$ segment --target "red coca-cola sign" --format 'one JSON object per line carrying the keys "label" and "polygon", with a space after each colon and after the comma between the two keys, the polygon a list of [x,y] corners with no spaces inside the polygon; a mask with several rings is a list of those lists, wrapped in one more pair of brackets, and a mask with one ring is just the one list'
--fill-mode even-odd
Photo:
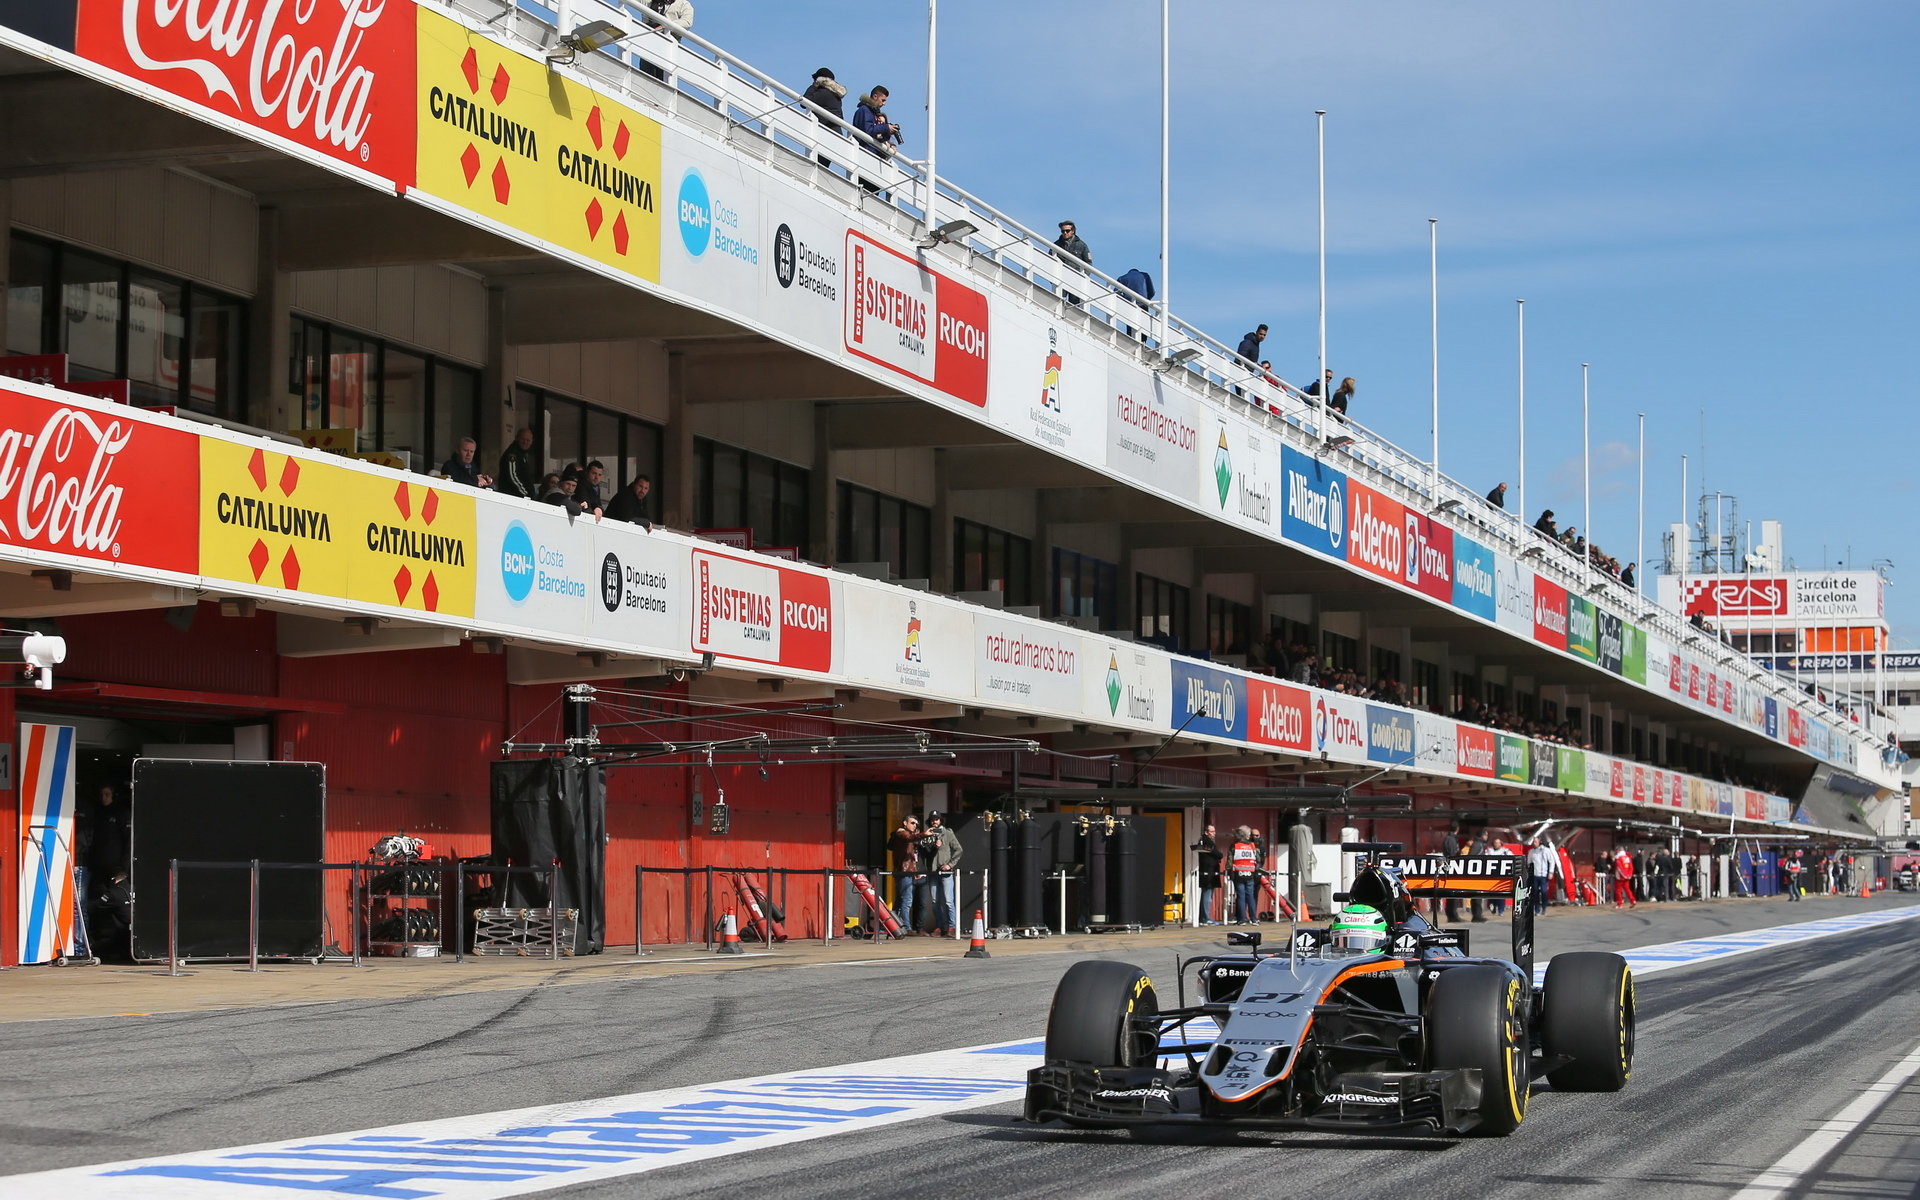
{"label": "red coca-cola sign", "polygon": [[134,418],[132,411],[107,405],[87,407],[57,403],[0,382],[0,544],[192,574],[197,570],[198,440],[192,434]]}
{"label": "red coca-cola sign", "polygon": [[206,109],[237,118],[261,130],[371,172],[402,190],[413,183],[415,158],[416,5],[410,0],[80,0],[76,50],[81,56]]}

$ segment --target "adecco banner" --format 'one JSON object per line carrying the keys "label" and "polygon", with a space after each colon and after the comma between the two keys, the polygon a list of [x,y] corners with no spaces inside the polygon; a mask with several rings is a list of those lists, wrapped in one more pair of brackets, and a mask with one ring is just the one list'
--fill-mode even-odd
{"label": "adecco banner", "polygon": [[833,609],[830,578],[810,571],[699,550],[693,551],[694,595],[692,648],[697,652],[819,673],[832,671]]}
{"label": "adecco banner", "polygon": [[1169,718],[1172,728],[1190,733],[1237,741],[1247,741],[1248,714],[1246,680],[1244,676],[1212,666],[1177,658],[1172,660],[1172,679],[1174,702]]}
{"label": "adecco banner", "polygon": [[[1112,470],[1166,496],[1182,499],[1196,498],[1201,469],[1199,417],[1194,402],[1184,392],[1167,386],[1161,375],[1137,368],[1114,358],[1108,362],[1106,376],[1106,465]],[[1205,448],[1211,464],[1214,447]]]}
{"label": "adecco banner", "polygon": [[1356,763],[1368,761],[1368,748],[1366,724],[1367,705],[1363,702],[1327,693],[1317,693],[1314,699],[1313,750],[1332,759]]}
{"label": "adecco banner", "polygon": [[1460,774],[1481,778],[1493,778],[1496,774],[1496,760],[1498,752],[1498,735],[1489,730],[1467,725],[1458,725],[1456,734],[1457,768]]}
{"label": "adecco banner", "polygon": [[1073,461],[1098,464],[1106,459],[1107,365],[1105,356],[1066,326],[1035,323],[1030,313],[1011,301],[993,295],[989,309],[1013,308],[1004,319],[995,314],[996,341],[989,363],[989,418],[999,427],[1032,444],[1042,446]]}
{"label": "adecco banner", "polygon": [[1397,765],[1413,765],[1416,757],[1414,716],[1410,712],[1368,704],[1365,709],[1367,726],[1368,759],[1373,762]]}
{"label": "adecco banner", "polygon": [[[651,282],[660,274],[661,130],[656,122],[539,63],[423,8],[383,0],[387,11],[412,9],[419,21],[417,83],[411,109],[419,123],[417,186],[422,192],[555,245]],[[345,0],[350,9],[377,0]]]}
{"label": "adecco banner", "polygon": [[850,228],[844,242],[843,346],[848,353],[920,382],[969,405],[984,409],[988,401],[989,307],[986,295]]}
{"label": "adecco banner", "polygon": [[1078,716],[1082,705],[1081,673],[1084,649],[1082,636],[1068,628],[1045,623],[1026,623],[983,614],[974,618],[974,652],[976,690],[981,703],[990,707],[1002,702],[1012,708],[1029,707]]}
{"label": "adecco banner", "polygon": [[57,400],[51,392],[0,380],[0,542],[35,550],[187,574],[198,572],[197,523],[194,516],[198,473],[197,437],[147,420],[130,407]]}
{"label": "adecco banner", "polygon": [[1535,573],[1532,586],[1533,606],[1533,639],[1538,643],[1560,650],[1568,649],[1568,595],[1564,587]]}
{"label": "adecco banner", "polygon": [[1347,561],[1379,577],[1398,583],[1406,583],[1407,556],[1407,509],[1397,501],[1349,479],[1347,523],[1348,536]]}
{"label": "adecco banner", "polygon": [[1281,458],[1283,500],[1281,528],[1285,540],[1340,561],[1346,561],[1346,495],[1348,483],[1345,474],[1291,447],[1282,447]]}
{"label": "adecco banner", "polygon": [[1204,469],[1200,500],[1205,511],[1219,514],[1224,521],[1277,540],[1282,536],[1279,504],[1280,470],[1279,441],[1270,433],[1233,415],[1210,414],[1203,426],[1206,436],[1203,448],[1211,446],[1209,465]]}
{"label": "adecco banner", "polygon": [[974,696],[973,610],[959,604],[893,586],[842,579],[840,641],[836,674],[910,695],[921,693],[971,700]]}
{"label": "adecco banner", "polygon": [[1174,689],[1171,657],[1153,647],[1088,637],[1082,640],[1089,668],[1081,672],[1082,695],[1080,713],[1097,721],[1148,728],[1163,732],[1178,724],[1178,718],[1170,715],[1179,707]]}
{"label": "adecco banner", "polygon": [[642,527],[616,521],[602,521],[591,527],[589,600],[586,605],[588,637],[597,643],[673,657],[688,656],[687,633],[690,623],[690,546],[679,538],[650,533]]}
{"label": "adecco banner", "polygon": [[75,50],[80,56],[213,113],[234,118],[262,132],[376,176],[401,192],[413,184],[415,169],[414,83],[417,5],[399,0],[331,0],[327,4],[252,0],[189,4],[176,0],[81,0]]}
{"label": "adecco banner", "polygon": [[200,573],[221,580],[455,616],[474,616],[477,559],[476,494],[458,487],[438,488],[329,461],[327,456],[299,457],[205,436],[199,440],[199,491]]}
{"label": "adecco banner", "polygon": [[1304,752],[1313,749],[1314,696],[1305,689],[1255,676],[1247,679],[1248,737],[1253,743]]}
{"label": "adecco banner", "polygon": [[1454,558],[1452,602],[1455,607],[1491,622],[1498,621],[1495,551],[1455,532],[1453,536]]}

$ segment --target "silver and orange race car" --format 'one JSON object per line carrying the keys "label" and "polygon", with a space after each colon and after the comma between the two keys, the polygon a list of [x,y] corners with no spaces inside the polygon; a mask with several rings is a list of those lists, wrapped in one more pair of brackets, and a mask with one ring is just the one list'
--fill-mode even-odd
{"label": "silver and orange race car", "polygon": [[[1352,885],[1335,902],[1379,914],[1380,938],[1336,938],[1330,929],[1296,927],[1284,948],[1264,948],[1256,931],[1235,931],[1227,939],[1234,952],[1179,961],[1177,1006],[1165,1010],[1147,973],[1125,962],[1083,961],[1071,967],[1057,986],[1048,1020],[1043,1065],[1027,1074],[1026,1119],[1094,1128],[1200,1125],[1242,1128],[1506,1135],[1526,1116],[1531,1082],[1542,1076],[1559,1091],[1615,1091],[1629,1080],[1634,1046],[1634,985],[1625,959],[1609,953],[1562,953],[1549,962],[1542,987],[1533,984],[1533,925],[1523,859],[1515,856],[1406,856],[1392,843],[1352,843],[1343,848],[1360,854]],[[1435,928],[1417,911],[1417,899],[1506,898],[1513,914],[1510,958],[1474,956],[1465,930]]]}

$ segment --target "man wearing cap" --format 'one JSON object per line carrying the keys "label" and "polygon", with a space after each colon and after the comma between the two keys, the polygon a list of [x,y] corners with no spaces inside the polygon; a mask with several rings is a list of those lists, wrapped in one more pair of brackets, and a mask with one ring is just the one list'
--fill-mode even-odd
{"label": "man wearing cap", "polygon": [[921,869],[928,874],[929,897],[935,936],[951,936],[957,927],[957,866],[962,854],[962,847],[956,834],[946,826],[942,812],[932,812],[927,815],[926,828],[921,838],[920,853]]}

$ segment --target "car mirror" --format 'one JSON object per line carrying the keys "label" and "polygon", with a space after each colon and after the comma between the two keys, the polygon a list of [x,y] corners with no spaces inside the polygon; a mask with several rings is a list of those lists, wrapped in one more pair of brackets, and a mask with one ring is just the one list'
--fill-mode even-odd
{"label": "car mirror", "polygon": [[1227,936],[1227,944],[1231,946],[1247,946],[1257,949],[1262,940],[1262,934],[1258,931],[1231,931]]}

